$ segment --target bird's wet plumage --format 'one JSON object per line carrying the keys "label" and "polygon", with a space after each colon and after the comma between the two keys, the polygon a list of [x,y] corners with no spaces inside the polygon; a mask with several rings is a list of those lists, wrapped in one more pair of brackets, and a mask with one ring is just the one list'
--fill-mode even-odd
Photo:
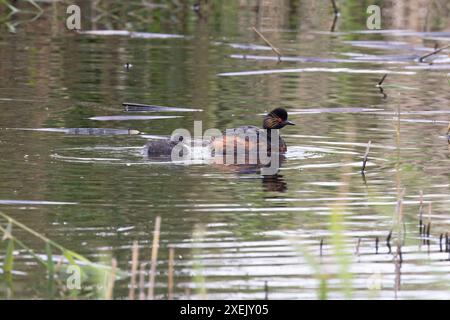
{"label": "bird's wet plumage", "polygon": [[[225,130],[220,138],[212,138],[208,145],[212,149],[211,156],[217,156],[216,150],[222,150],[224,154],[228,151],[232,150],[235,155],[239,152],[244,151],[245,157],[252,153],[257,154],[261,151],[266,151],[269,156],[273,151],[282,154],[287,151],[287,146],[283,139],[279,136],[278,132],[271,132],[280,129],[287,125],[294,125],[288,119],[288,115],[285,109],[281,108],[276,108],[267,114],[263,120],[263,127],[261,128],[254,126],[243,126]],[[158,140],[156,141],[150,141],[144,148],[144,153],[151,157],[166,156],[170,156],[173,148],[180,143],[184,142],[168,140]],[[278,146],[278,150],[272,150],[271,138],[275,133],[279,140]]]}

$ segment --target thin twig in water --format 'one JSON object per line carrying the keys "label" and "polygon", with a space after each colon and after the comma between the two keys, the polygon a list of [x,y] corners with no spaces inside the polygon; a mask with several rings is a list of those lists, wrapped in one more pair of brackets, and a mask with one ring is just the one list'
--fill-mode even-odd
{"label": "thin twig in water", "polygon": [[423,234],[423,217],[422,219],[423,211],[423,192],[421,189],[420,194],[420,198],[419,215],[419,232],[421,238]]}
{"label": "thin twig in water", "polygon": [[425,60],[426,58],[438,53],[445,49],[446,49],[450,47],[450,43],[449,45],[447,45],[443,47],[436,49],[432,52],[424,55],[419,58],[419,62],[424,62],[424,58]]}
{"label": "thin twig in water", "polygon": [[331,28],[330,29],[331,32],[334,32],[338,17],[340,16],[340,13],[336,4],[335,0],[331,0],[331,1],[333,8],[334,16]]}
{"label": "thin twig in water", "polygon": [[281,53],[271,42],[267,39],[254,27],[252,27],[253,30],[266,44],[270,46],[273,51],[277,54],[279,61],[281,61],[282,54]]}
{"label": "thin twig in water", "polygon": [[445,235],[445,251],[448,252],[450,248],[449,247],[449,241],[448,232],[446,232]]}
{"label": "thin twig in water", "polygon": [[384,91],[384,90],[383,86],[378,86],[380,92],[383,96],[383,99],[387,99],[387,95]]}
{"label": "thin twig in water", "polygon": [[336,3],[335,0],[331,0],[332,5],[333,7],[334,15],[337,16],[341,13],[339,11]]}
{"label": "thin twig in water", "polygon": [[322,256],[323,250],[322,252],[323,248],[323,238],[321,238],[320,243],[320,256]]}
{"label": "thin twig in water", "polygon": [[337,14],[335,14],[333,18],[333,20],[330,30],[330,32],[334,32],[335,30],[336,25],[338,18],[339,15]]}
{"label": "thin twig in water", "polygon": [[136,279],[136,275],[138,266],[138,252],[139,254],[138,246],[138,242],[134,240],[132,248],[132,256],[131,275],[131,279],[129,293],[129,300],[134,300],[135,298]]}
{"label": "thin twig in water", "polygon": [[378,254],[379,240],[378,236],[377,238],[376,236],[375,242],[376,254]]}
{"label": "thin twig in water", "polygon": [[370,152],[371,141],[369,141],[367,145],[366,151],[364,155],[361,171],[361,173],[364,173],[365,172],[366,164],[368,160],[369,150]]}
{"label": "thin twig in water", "polygon": [[268,285],[268,281],[265,281],[264,286],[265,296],[265,300],[268,300],[268,292],[269,290]]}
{"label": "thin twig in water", "polygon": [[431,220],[432,204],[430,201],[429,205],[428,216],[428,222],[426,228],[426,242],[428,246],[430,243],[430,238]]}
{"label": "thin twig in water", "polygon": [[385,93],[382,84],[383,86],[383,83],[387,76],[387,74],[384,74],[384,75],[381,80],[377,83],[376,87],[378,87],[380,91],[380,92],[383,96],[383,99],[386,99],[387,98],[387,94]]}
{"label": "thin twig in water", "polygon": [[168,300],[172,300],[173,298],[173,288],[174,280],[173,282],[174,266],[174,248],[170,248],[169,250],[169,254],[168,273]]}
{"label": "thin twig in water", "polygon": [[359,256],[359,251],[361,242],[361,238],[359,237],[358,236],[358,240],[355,252],[356,255]]}
{"label": "thin twig in water", "polygon": [[444,251],[443,250],[442,242],[443,238],[443,233],[441,233],[439,238],[439,242],[440,252]]}
{"label": "thin twig in water", "polygon": [[388,74],[384,74],[384,75],[380,81],[378,82],[377,87],[381,87]]}
{"label": "thin twig in water", "polygon": [[386,240],[386,244],[389,250],[388,254],[389,253],[390,254],[392,252],[391,249],[390,241],[392,237],[392,229],[391,229],[388,235]]}
{"label": "thin twig in water", "polygon": [[157,216],[155,220],[155,225],[153,239],[151,255],[151,265],[149,279],[149,286],[147,295],[147,299],[151,300],[154,299],[154,288],[156,275],[156,271],[157,259],[159,243],[160,233],[161,217]]}
{"label": "thin twig in water", "polygon": [[398,241],[397,246],[397,250],[395,258],[395,282],[394,287],[395,297],[397,300],[397,294],[401,287],[401,269],[403,260],[400,241]]}

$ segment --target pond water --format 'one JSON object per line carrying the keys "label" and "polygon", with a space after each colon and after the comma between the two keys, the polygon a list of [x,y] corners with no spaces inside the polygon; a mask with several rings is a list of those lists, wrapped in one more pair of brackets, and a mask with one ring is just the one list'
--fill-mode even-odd
{"label": "pond water", "polygon": [[[167,299],[169,248],[175,248],[173,298],[246,299],[315,299],[325,292],[327,298],[450,299],[450,256],[440,238],[450,231],[450,152],[446,134],[450,116],[449,51],[444,50],[419,62],[420,57],[433,51],[436,40],[442,47],[450,42],[450,33],[441,28],[420,32],[387,23],[380,32],[365,30],[364,8],[351,1],[343,7],[334,32],[328,32],[333,17],[327,1],[320,10],[307,1],[262,1],[256,11],[253,1],[222,4],[219,0],[203,8],[199,16],[188,6],[173,12],[174,2],[154,7],[155,14],[142,13],[137,0],[129,11],[150,21],[128,24],[119,19],[95,19],[99,14],[89,3],[81,2],[84,30],[129,30],[143,33],[78,33],[64,29],[64,8],[47,5],[44,15],[33,21],[19,15],[16,33],[0,32],[0,211],[69,249],[97,262],[114,256],[122,270],[129,271],[133,241],[138,241],[141,262],[149,262],[156,216],[162,217],[155,289],[157,299]],[[168,136],[177,128],[192,130],[194,121],[202,121],[203,128],[227,129],[242,125],[260,125],[263,113],[283,105],[296,125],[281,130],[289,149],[278,176],[269,177],[201,163],[179,164],[151,161],[141,156],[141,149],[148,140]],[[12,284],[0,280],[2,298],[47,298],[45,271],[31,255],[16,249]],[[183,109],[131,110],[124,111],[123,102],[175,107]],[[283,54],[281,62],[266,44],[250,29],[254,24]],[[38,254],[45,254],[45,246],[17,229],[16,236],[29,244]],[[115,283],[115,298],[128,297],[129,276]],[[423,224],[431,223],[430,237],[421,237],[418,224],[422,191]],[[360,171],[368,140],[371,144],[365,176]],[[74,128],[103,128],[99,135]],[[0,247],[1,265],[7,245],[3,240]],[[375,86],[386,73],[382,91]],[[123,18],[123,9],[118,1],[116,13]]]}

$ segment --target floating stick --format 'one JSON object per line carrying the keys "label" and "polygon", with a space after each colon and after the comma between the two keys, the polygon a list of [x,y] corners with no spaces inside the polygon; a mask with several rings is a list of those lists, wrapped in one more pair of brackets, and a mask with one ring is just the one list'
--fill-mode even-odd
{"label": "floating stick", "polygon": [[270,46],[273,51],[277,54],[279,61],[281,61],[281,57],[282,55],[280,51],[267,39],[254,27],[252,27],[253,31],[268,45]]}
{"label": "floating stick", "polygon": [[443,241],[443,233],[441,233],[439,238],[439,242],[440,252],[443,252],[442,239]]}
{"label": "floating stick", "polygon": [[449,48],[450,47],[450,43],[449,45],[447,45],[443,47],[436,49],[432,52],[424,55],[419,58],[419,62],[423,62],[424,58],[425,60],[426,58],[438,53],[445,49]]}

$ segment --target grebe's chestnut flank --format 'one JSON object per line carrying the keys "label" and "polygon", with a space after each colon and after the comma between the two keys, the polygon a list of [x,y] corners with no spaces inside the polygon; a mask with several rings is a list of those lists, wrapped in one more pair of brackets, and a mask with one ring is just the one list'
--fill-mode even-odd
{"label": "grebe's chestnut flank", "polygon": [[[287,125],[294,125],[294,123],[288,120],[288,112],[283,108],[276,108],[270,112],[264,117],[262,128],[254,126],[243,126],[226,130],[223,134],[223,137],[218,139],[214,137],[209,143],[213,150],[220,148],[225,152],[228,144],[233,143],[235,153],[241,143],[245,151],[261,149],[263,141],[268,141],[264,146],[270,154],[271,150],[271,130],[281,129]],[[179,141],[168,140],[163,140],[151,141],[146,144],[144,148],[144,153],[152,157],[163,156],[167,156],[171,155],[172,149],[179,143],[183,143],[181,138]],[[285,153],[287,150],[287,146],[283,139],[279,136],[278,153]],[[257,137],[255,142],[245,137],[249,137],[251,136]],[[265,135],[265,139],[260,139],[261,135]]]}

